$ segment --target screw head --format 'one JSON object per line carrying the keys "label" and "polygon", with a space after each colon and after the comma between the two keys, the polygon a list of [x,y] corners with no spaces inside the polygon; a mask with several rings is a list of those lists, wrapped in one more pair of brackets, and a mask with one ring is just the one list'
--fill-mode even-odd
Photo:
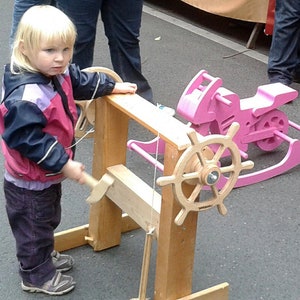
{"label": "screw head", "polygon": [[209,173],[207,177],[207,180],[206,180],[209,185],[213,185],[214,184],[218,181],[219,177],[219,173],[217,171],[213,171]]}

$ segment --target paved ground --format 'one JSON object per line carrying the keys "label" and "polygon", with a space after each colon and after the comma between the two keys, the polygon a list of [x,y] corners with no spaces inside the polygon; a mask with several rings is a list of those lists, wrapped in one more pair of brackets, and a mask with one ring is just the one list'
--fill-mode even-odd
{"label": "paved ground", "polygon": [[[199,214],[199,224],[194,269],[193,290],[198,291],[226,281],[230,284],[230,300],[300,300],[299,271],[299,207],[298,200],[300,175],[298,166],[286,174],[254,185],[233,190],[225,202],[228,209],[228,216],[222,217],[213,209]],[[196,11],[186,6],[181,6],[174,0],[170,6],[166,1],[153,1],[145,3],[141,41],[144,73],[153,87],[155,99],[159,102],[175,108],[179,98],[185,87],[196,73],[201,69],[206,69],[213,75],[223,78],[225,87],[235,92],[242,98],[254,95],[258,86],[267,83],[266,66],[270,38],[260,35],[255,52],[245,47],[253,25],[222,18]],[[70,272],[78,283],[75,291],[60,298],[65,299],[81,299],[122,300],[137,297],[145,233],[141,229],[123,235],[121,246],[101,252],[94,252],[88,245],[68,251],[77,260],[74,269]],[[0,299],[37,299],[52,298],[42,295],[31,295],[21,291],[15,256],[15,245],[9,229],[5,213],[3,192],[0,191],[2,202],[0,206],[1,219],[0,234],[0,261],[1,265],[0,282]],[[88,189],[70,182],[64,182],[63,219],[58,231],[88,223],[88,208],[84,200],[88,194]],[[1,21],[0,32],[0,62],[3,66],[9,59],[8,41],[13,0],[1,2],[0,17]],[[128,166],[152,186],[153,168],[132,153],[128,153]],[[99,24],[98,39],[94,65],[111,66],[105,40],[102,33],[101,21]],[[92,152],[92,141],[86,140],[78,146],[77,158],[85,163],[90,172]],[[273,154],[263,154],[254,150],[251,158],[259,166],[273,164],[282,154],[281,149]],[[299,101],[282,107],[292,121],[298,122]],[[148,295],[153,296],[155,269],[155,248],[154,244],[148,284]],[[137,126],[131,126],[130,137],[146,140],[145,131]],[[3,161],[0,157],[0,163],[3,167]],[[299,85],[292,86],[299,90]]]}

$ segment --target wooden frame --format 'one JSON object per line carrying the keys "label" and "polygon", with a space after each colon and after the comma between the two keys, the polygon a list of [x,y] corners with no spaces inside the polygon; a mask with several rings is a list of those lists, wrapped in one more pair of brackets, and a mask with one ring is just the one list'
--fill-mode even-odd
{"label": "wooden frame", "polygon": [[[122,231],[140,226],[146,230],[150,222],[154,220],[154,225],[156,229],[157,249],[155,285],[154,300],[196,299],[217,299],[203,297],[199,294],[198,298],[181,298],[191,294],[195,244],[196,240],[197,220],[197,212],[190,212],[182,226],[178,226],[173,222],[181,207],[174,197],[171,186],[162,187],[161,206],[154,209],[149,202],[150,192],[140,194],[136,189],[142,185],[142,190],[145,192],[146,188],[141,180],[124,167],[126,163],[126,149],[129,119],[133,119],[155,134],[159,133],[160,137],[166,142],[164,158],[164,175],[171,175],[178,160],[185,149],[191,144],[186,132],[187,126],[174,118],[165,114],[152,104],[137,95],[111,95],[95,101],[95,122],[93,172],[93,176],[99,180],[103,174],[109,172],[116,180],[101,201],[91,205],[89,224],[59,233],[55,235],[55,247],[61,251],[89,243],[96,252],[119,245]],[[121,192],[124,195],[130,193],[130,201],[116,201]],[[224,292],[219,300],[229,299]],[[216,290],[224,290],[223,286],[207,293],[216,293]],[[122,211],[126,212],[130,218],[122,216]],[[139,204],[138,213],[132,208]],[[187,190],[193,188],[190,186],[184,186]],[[156,202],[160,195],[155,195]],[[153,210],[150,218],[149,209]],[[125,186],[121,184],[125,181]]]}

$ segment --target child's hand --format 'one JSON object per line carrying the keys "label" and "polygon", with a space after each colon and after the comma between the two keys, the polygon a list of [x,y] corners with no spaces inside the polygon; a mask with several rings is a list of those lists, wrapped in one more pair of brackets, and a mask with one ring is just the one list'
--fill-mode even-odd
{"label": "child's hand", "polygon": [[112,92],[114,94],[122,93],[123,94],[128,93],[133,94],[135,93],[137,89],[137,85],[133,83],[125,82],[119,83],[121,82],[117,82],[116,81],[115,86]]}
{"label": "child's hand", "polygon": [[84,176],[83,172],[85,168],[83,164],[79,162],[69,159],[68,161],[61,170],[64,176],[68,178],[78,182],[78,183],[83,184],[84,182]]}

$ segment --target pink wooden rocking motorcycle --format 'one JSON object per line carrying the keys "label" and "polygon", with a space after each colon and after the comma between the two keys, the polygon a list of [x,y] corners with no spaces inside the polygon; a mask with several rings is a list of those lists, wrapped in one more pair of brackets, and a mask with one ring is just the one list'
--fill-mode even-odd
{"label": "pink wooden rocking motorcycle", "polygon": [[[300,132],[300,126],[289,120],[285,113],[277,108],[283,105],[294,100],[298,95],[297,91],[284,85],[279,83],[263,85],[258,87],[257,92],[253,97],[240,99],[238,95],[223,87],[222,86],[222,79],[209,75],[206,70],[201,70],[192,80],[186,88],[178,102],[177,113],[190,123],[186,126],[192,127],[203,136],[211,134],[220,134],[225,135],[233,122],[239,123],[240,128],[233,139],[239,149],[241,155],[244,159],[248,158],[247,150],[250,143],[254,143],[259,148],[264,151],[270,151],[274,150],[284,142],[287,142],[289,146],[285,157],[278,163],[270,167],[239,176],[237,181],[234,187],[244,186],[260,182],[281,174],[298,165],[300,161],[300,140],[292,138],[288,136],[288,132],[291,127]],[[129,148],[137,152],[154,165],[156,165],[159,170],[163,171],[163,165],[154,158],[151,154],[158,153],[163,155],[164,149],[164,143],[157,137],[149,142],[143,142],[131,140],[127,143]],[[224,184],[226,178],[224,178],[217,183],[220,185]],[[225,157],[231,154],[224,152]],[[214,144],[209,146],[213,148]]]}

